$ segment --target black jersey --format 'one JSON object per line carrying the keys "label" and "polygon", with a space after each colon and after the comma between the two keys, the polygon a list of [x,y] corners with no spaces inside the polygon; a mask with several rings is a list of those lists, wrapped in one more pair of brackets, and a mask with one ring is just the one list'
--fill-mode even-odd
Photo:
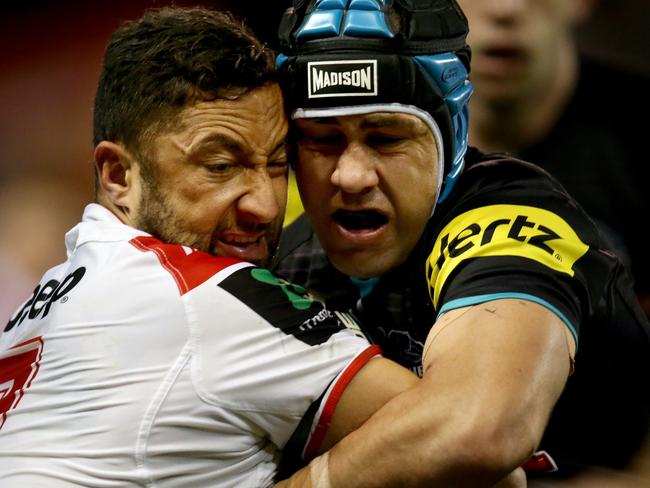
{"label": "black jersey", "polygon": [[353,310],[371,339],[382,346],[384,355],[420,373],[423,343],[438,316],[445,311],[500,298],[520,298],[541,304],[558,314],[577,341],[575,370],[555,408],[540,448],[548,452],[558,465],[558,476],[567,476],[587,465],[623,467],[639,446],[648,427],[650,393],[646,380],[650,371],[650,326],[636,300],[629,274],[584,211],[549,174],[537,166],[502,155],[486,156],[471,148],[466,157],[466,167],[452,195],[437,208],[416,248],[401,267],[381,277],[371,290],[362,292],[345,276],[331,266],[304,216],[284,231],[276,271],[322,296],[332,306]]}

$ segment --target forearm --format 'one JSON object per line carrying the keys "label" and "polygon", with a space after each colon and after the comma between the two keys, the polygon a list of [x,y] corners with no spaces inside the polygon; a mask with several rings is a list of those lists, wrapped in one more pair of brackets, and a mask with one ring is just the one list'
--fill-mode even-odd
{"label": "forearm", "polygon": [[[277,484],[276,488],[312,488],[413,486],[443,487],[464,486],[470,487],[495,486],[506,488],[524,488],[526,484],[522,469],[504,476],[508,469],[463,455],[458,448],[458,436],[454,436],[455,448],[450,451],[448,442],[444,442],[442,428],[432,435],[416,421],[412,421],[414,414],[412,402],[426,403],[415,395],[403,395],[402,400],[392,402],[379,412],[372,420],[349,436],[327,453],[327,457],[321,456],[287,480]],[[405,403],[410,409],[408,417],[402,413]],[[440,441],[433,445],[430,438]]]}
{"label": "forearm", "polygon": [[[424,486],[431,487],[442,487],[465,486],[469,487],[492,486],[509,472],[509,466],[498,466],[490,459],[472,458],[474,451],[468,441],[477,441],[475,436],[458,428],[462,422],[454,417],[453,410],[445,415],[446,406],[444,401],[432,402],[431,393],[432,385],[423,384],[404,393],[390,401],[360,428],[346,437],[329,451],[328,470],[329,488],[358,487]],[[316,479],[323,479],[318,473],[323,467],[321,461],[311,464],[278,486],[285,488],[305,487],[326,488],[312,482],[312,471],[317,464]]]}
{"label": "forearm", "polygon": [[[523,463],[537,447],[550,413],[568,375],[568,352],[563,327],[551,313],[526,304],[500,303],[493,308],[472,310],[456,318],[451,314],[439,323],[444,329],[429,346],[423,381],[417,386],[392,399],[361,427],[338,443],[330,452],[329,466],[331,487],[382,486],[473,487],[492,486]],[[521,307],[530,308],[525,315],[526,326],[522,327],[519,316],[509,317]],[[488,318],[501,317],[490,324]]]}
{"label": "forearm", "polygon": [[[290,478],[274,485],[274,488],[331,488],[331,482],[329,476],[329,454],[326,453],[313,460],[309,465],[296,473]],[[525,488],[528,486],[526,474],[522,468],[518,468],[512,472],[495,484],[492,488]]]}
{"label": "forearm", "polygon": [[[425,487],[488,487],[493,485],[522,463],[530,455],[531,446],[516,453],[498,453],[484,448],[493,438],[488,431],[480,432],[475,428],[477,421],[462,418],[465,409],[455,408],[444,400],[432,398],[435,390],[425,383],[421,388],[416,388],[399,396],[388,404],[359,429],[344,439],[331,450],[329,462],[331,487],[389,487],[394,486]],[[453,404],[459,398],[455,396],[447,400]],[[495,444],[502,445],[500,441],[495,440]]]}

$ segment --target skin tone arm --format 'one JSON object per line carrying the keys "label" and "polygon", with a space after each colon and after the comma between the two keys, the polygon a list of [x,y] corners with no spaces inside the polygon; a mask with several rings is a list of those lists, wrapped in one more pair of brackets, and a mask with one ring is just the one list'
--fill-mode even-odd
{"label": "skin tone arm", "polygon": [[357,429],[378,410],[394,397],[418,384],[421,380],[413,373],[394,362],[383,358],[375,358],[370,361],[358,372],[344,391],[338,402],[329,427],[318,452],[323,453],[348,434]]}
{"label": "skin tone arm", "polygon": [[[540,305],[522,300],[504,299],[448,312],[438,321],[426,343],[423,361],[425,372],[421,383],[391,400],[364,424],[329,451],[329,474],[331,487],[409,486],[470,487],[493,486],[529,458],[540,441],[550,413],[568,378],[573,345],[567,338],[566,327],[556,315]],[[285,486],[311,486],[309,467],[295,474]]]}

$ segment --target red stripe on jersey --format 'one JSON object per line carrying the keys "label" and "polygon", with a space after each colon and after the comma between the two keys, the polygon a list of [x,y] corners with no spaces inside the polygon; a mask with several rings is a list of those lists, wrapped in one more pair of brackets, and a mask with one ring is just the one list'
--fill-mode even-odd
{"label": "red stripe on jersey", "polygon": [[216,257],[204,252],[194,250],[178,245],[165,243],[153,237],[146,237],[142,236],[129,240],[130,243],[143,252],[151,251],[156,255],[162,265],[172,276],[176,282],[182,296],[203,283],[218,272],[234,264],[243,262],[239,259],[227,257]]}
{"label": "red stripe on jersey", "polygon": [[341,396],[350,382],[363,366],[365,366],[370,359],[381,354],[381,348],[377,345],[372,345],[367,348],[352,361],[339,377],[336,383],[333,387],[327,399],[317,424],[305,450],[304,460],[308,461],[317,455],[320,446],[330,425],[333,414]]}
{"label": "red stripe on jersey", "polygon": [[8,412],[16,407],[24,395],[26,389],[28,389],[39,370],[43,347],[43,341],[40,336],[12,347],[0,355],[0,430],[5,423]]}

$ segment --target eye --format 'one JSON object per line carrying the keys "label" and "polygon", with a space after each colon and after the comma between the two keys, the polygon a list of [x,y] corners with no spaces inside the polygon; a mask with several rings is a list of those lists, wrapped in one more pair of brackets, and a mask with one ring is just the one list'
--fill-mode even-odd
{"label": "eye", "polygon": [[318,155],[326,157],[334,156],[341,153],[347,145],[347,140],[344,135],[336,133],[328,133],[330,134],[306,135],[299,140],[297,145],[299,150]]}
{"label": "eye", "polygon": [[289,164],[287,160],[279,160],[275,161],[268,162],[267,168],[268,172],[271,177],[283,176],[288,173]]}
{"label": "eye", "polygon": [[319,144],[326,144],[330,145],[343,143],[345,139],[341,134],[329,134],[331,135],[314,136],[310,138],[314,141]]}
{"label": "eye", "polygon": [[339,133],[313,131],[307,132],[301,131],[298,138],[299,142],[303,144],[326,145],[331,145],[342,144],[345,140],[344,135]]}
{"label": "eye", "polygon": [[367,137],[366,141],[369,146],[377,148],[394,146],[404,141],[405,139],[404,137],[395,135],[379,134],[372,134]]}
{"label": "eye", "polygon": [[218,175],[225,175],[233,171],[237,167],[233,164],[228,162],[220,162],[218,163],[212,163],[205,166],[207,170],[211,172]]}

